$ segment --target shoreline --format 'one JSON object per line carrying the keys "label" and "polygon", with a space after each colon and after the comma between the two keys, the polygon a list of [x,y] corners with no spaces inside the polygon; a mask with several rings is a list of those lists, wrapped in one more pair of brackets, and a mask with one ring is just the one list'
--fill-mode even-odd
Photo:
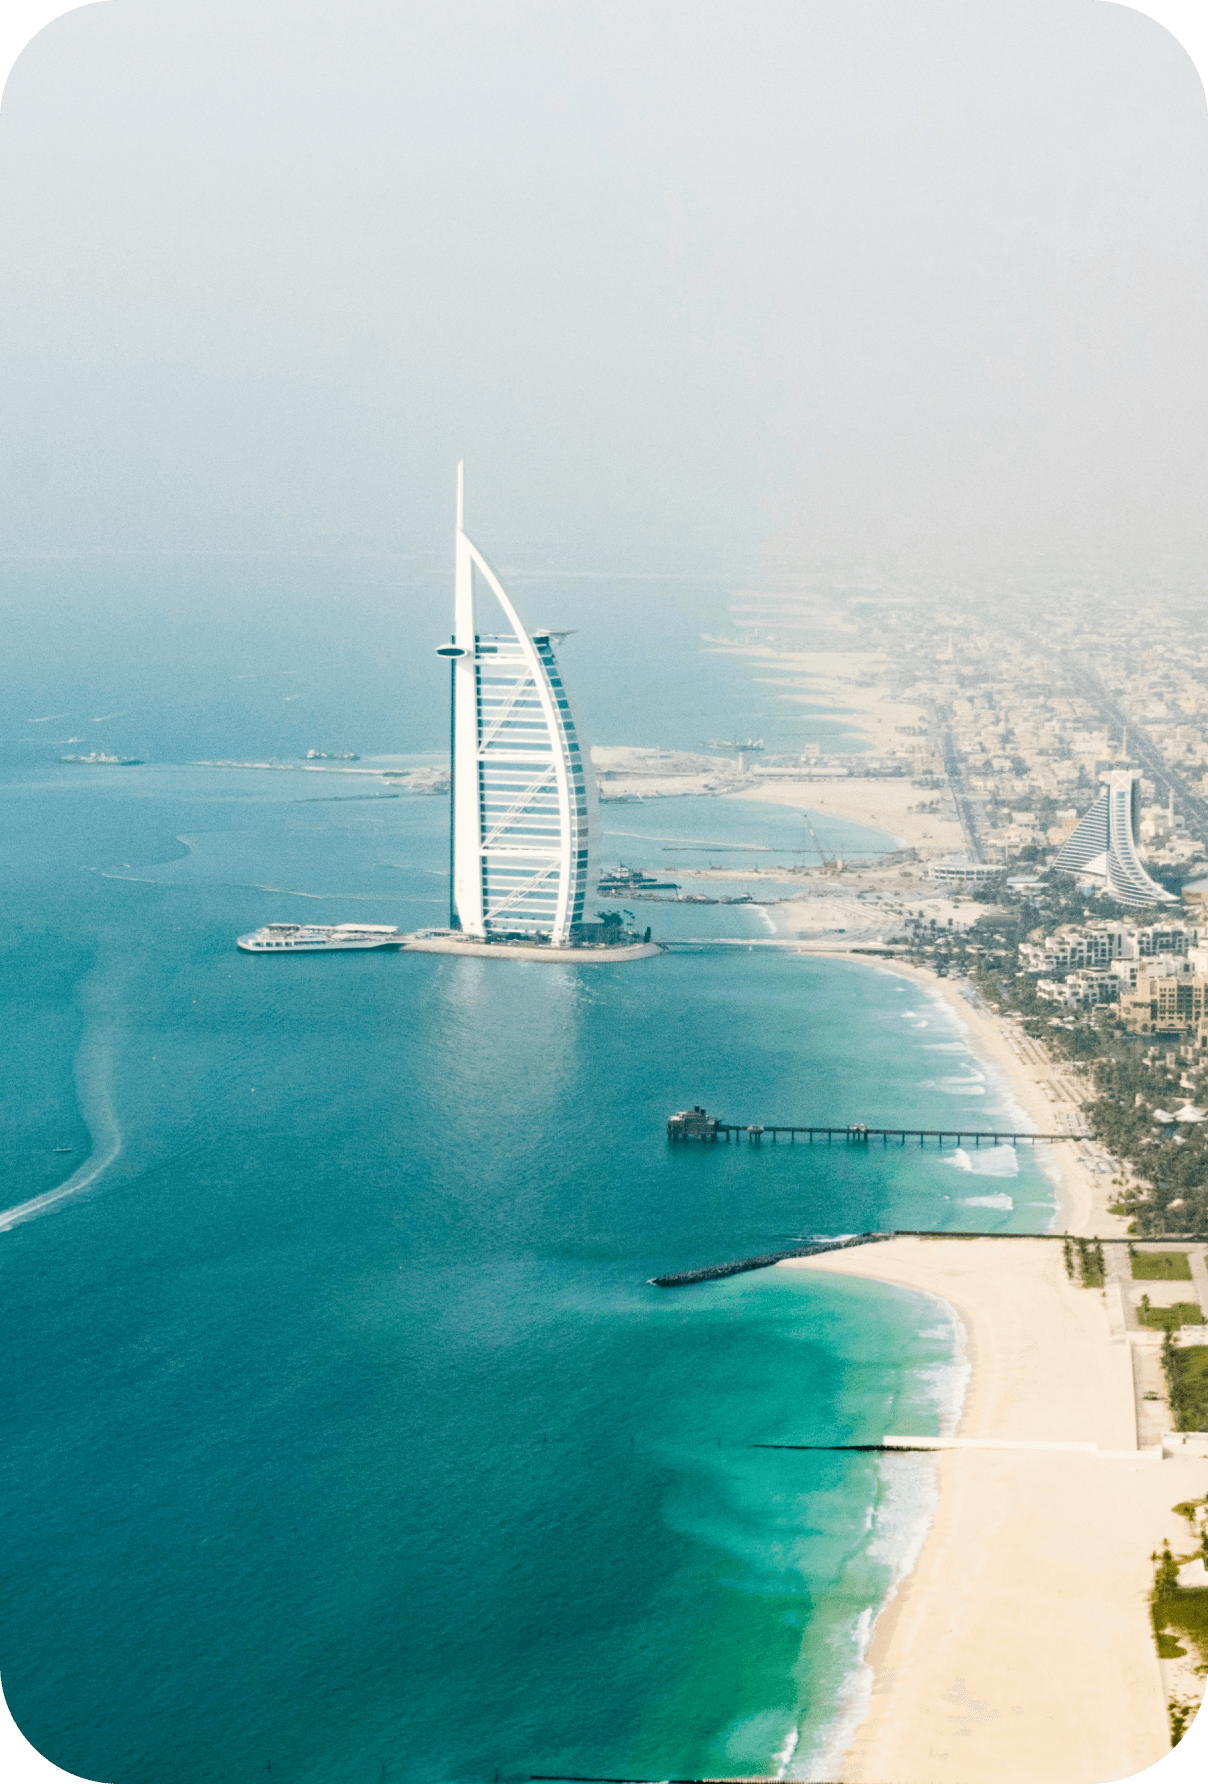
{"label": "shoreline", "polygon": [[[878,1605],[862,1663],[871,1673],[866,1709],[836,1775],[858,1784],[1097,1784],[1144,1769],[1170,1749],[1165,1694],[1148,1612],[1149,1551],[1179,1532],[1169,1507],[1204,1490],[1204,1462],[1177,1457],[1162,1461],[1138,1449],[1131,1351],[1111,1334],[1103,1295],[1068,1282],[1058,1246],[1021,1236],[1010,1246],[938,1235],[783,1261],[776,1268],[819,1270],[910,1289],[944,1303],[964,1339],[967,1385],[956,1428],[962,1439],[1012,1439],[1021,1447],[941,1449],[936,1458],[938,1501],[921,1547]],[[1053,1442],[1095,1444],[1104,1453],[1031,1449]]]}
{"label": "shoreline", "polygon": [[965,843],[959,822],[945,813],[918,809],[929,798],[903,777],[830,776],[813,778],[762,780],[753,774],[741,787],[725,791],[723,797],[788,806],[869,829],[881,830],[898,850],[916,849],[924,856],[962,853]]}
{"label": "shoreline", "polygon": [[665,951],[657,942],[637,942],[607,946],[571,945],[555,948],[550,945],[490,942],[467,939],[449,932],[417,932],[401,937],[400,952],[424,952],[462,957],[531,962],[556,965],[575,964],[605,965],[652,958]]}
{"label": "shoreline", "polygon": [[917,788],[905,776],[868,774],[803,776],[763,774],[752,768],[739,775],[712,775],[705,773],[646,774],[608,780],[599,796],[603,813],[637,799],[652,803],[661,799],[709,797],[786,806],[884,834],[890,852],[914,848],[922,858],[962,852],[966,844],[959,822],[945,811],[927,810],[928,792]]}
{"label": "shoreline", "polygon": [[907,979],[951,1010],[966,1031],[966,1042],[975,1060],[1002,1073],[1020,1110],[1040,1133],[1072,1129],[1069,1143],[1047,1147],[1042,1164],[1054,1182],[1057,1203],[1048,1231],[1106,1238],[1126,1238],[1129,1220],[1109,1212],[1108,1201],[1114,1198],[1110,1174],[1095,1167],[1107,1158],[1102,1147],[1082,1134],[1081,1089],[1066,1062],[1050,1060],[1042,1046],[1009,1020],[962,995],[959,981],[943,977],[903,959],[830,946],[819,948],[804,944],[799,951],[813,958],[846,960]]}
{"label": "shoreline", "polygon": [[881,970],[897,973],[925,986],[929,993],[941,999],[966,1028],[971,1053],[1003,1073],[1020,1108],[1036,1123],[1037,1131],[1072,1130],[1069,1143],[1048,1147],[1044,1160],[1056,1188],[1056,1206],[1048,1231],[1106,1238],[1126,1237],[1130,1221],[1108,1211],[1112,1192],[1110,1173],[1095,1167],[1107,1157],[1100,1145],[1083,1136],[1080,1087],[1065,1063],[1050,1060],[1042,1046],[1009,1020],[962,995],[958,981],[936,975],[905,961],[879,962]]}

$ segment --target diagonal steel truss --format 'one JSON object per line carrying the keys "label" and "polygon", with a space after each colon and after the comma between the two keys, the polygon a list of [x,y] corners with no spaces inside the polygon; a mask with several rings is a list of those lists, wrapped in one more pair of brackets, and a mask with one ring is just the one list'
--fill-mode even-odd
{"label": "diagonal steel truss", "polygon": [[530,673],[524,672],[513,684],[505,699],[505,703],[491,721],[490,728],[480,739],[479,747],[480,753],[486,750],[502,730],[522,695],[529,691],[537,692],[536,682]]}
{"label": "diagonal steel truss", "polygon": [[484,853],[492,844],[510,825],[518,813],[538,794],[552,788],[556,790],[556,778],[552,762],[542,768],[539,774],[530,781],[515,798],[502,817],[495,820],[492,828],[485,838],[482,846]]}
{"label": "diagonal steel truss", "polygon": [[556,859],[541,869],[526,882],[512,891],[500,903],[489,908],[485,913],[486,920],[492,920],[506,911],[559,871],[560,862]]}

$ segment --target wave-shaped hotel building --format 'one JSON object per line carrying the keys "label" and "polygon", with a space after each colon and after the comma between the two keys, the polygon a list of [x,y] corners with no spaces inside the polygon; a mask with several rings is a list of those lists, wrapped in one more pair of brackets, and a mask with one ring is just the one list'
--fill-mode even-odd
{"label": "wave-shaped hotel building", "polygon": [[1171,893],[1151,878],[1140,861],[1137,846],[1137,829],[1140,775],[1133,770],[1113,770],[1102,793],[1078,823],[1057,854],[1053,865],[1057,870],[1073,872],[1104,882],[1103,890],[1119,904],[1132,908],[1145,908],[1161,903],[1178,902]]}
{"label": "wave-shaped hotel building", "polygon": [[[548,950],[588,949],[597,958],[603,942],[625,941],[632,947],[608,947],[609,958],[657,952],[655,947],[619,935],[617,924],[592,922],[587,906],[597,889],[599,832],[597,797],[588,753],[581,740],[554,648],[569,634],[542,628],[528,633],[494,570],[464,530],[464,467],[458,467],[455,549],[455,629],[451,642],[437,649],[451,664],[450,930],[471,941],[533,942]],[[477,577],[482,579],[510,630],[479,633]]]}

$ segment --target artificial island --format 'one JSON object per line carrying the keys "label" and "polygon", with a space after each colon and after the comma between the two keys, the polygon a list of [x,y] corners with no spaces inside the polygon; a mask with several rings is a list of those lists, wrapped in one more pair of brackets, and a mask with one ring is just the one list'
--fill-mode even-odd
{"label": "artificial island", "polygon": [[[437,648],[450,665],[450,921],[447,929],[420,931],[407,944],[424,950],[542,960],[643,958],[658,952],[657,944],[626,930],[614,912],[592,920],[586,908],[598,882],[599,827],[597,798],[589,752],[584,750],[554,648],[568,635],[545,628],[527,632],[496,573],[465,531],[463,465],[458,466],[455,544],[455,629],[450,642]],[[498,605],[511,630],[491,634],[478,631],[478,578]]]}
{"label": "artificial island", "polygon": [[[583,746],[554,648],[569,634],[545,628],[527,631],[496,573],[464,529],[464,464],[458,464],[455,544],[454,633],[437,651],[450,665],[450,905],[448,926],[411,932],[365,925],[327,926],[271,924],[237,940],[244,952],[392,949],[544,962],[614,963],[648,958],[661,952],[647,927],[643,936],[625,927],[619,913],[588,914],[600,880],[598,800],[589,753]],[[510,631],[478,632],[478,582],[497,603]]]}

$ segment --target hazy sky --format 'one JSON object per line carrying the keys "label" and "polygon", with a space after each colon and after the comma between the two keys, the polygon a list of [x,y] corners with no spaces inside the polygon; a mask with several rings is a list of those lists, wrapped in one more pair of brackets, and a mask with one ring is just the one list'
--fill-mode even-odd
{"label": "hazy sky", "polygon": [[1177,43],[1147,18],[1099,0],[607,4],[272,0],[107,0],[55,22],[20,57],[0,108],[0,549],[355,549],[447,557],[454,461],[467,456],[472,530],[501,562],[545,568],[755,572],[762,565],[917,558],[1192,560],[1208,547],[1208,137],[1199,76]]}

